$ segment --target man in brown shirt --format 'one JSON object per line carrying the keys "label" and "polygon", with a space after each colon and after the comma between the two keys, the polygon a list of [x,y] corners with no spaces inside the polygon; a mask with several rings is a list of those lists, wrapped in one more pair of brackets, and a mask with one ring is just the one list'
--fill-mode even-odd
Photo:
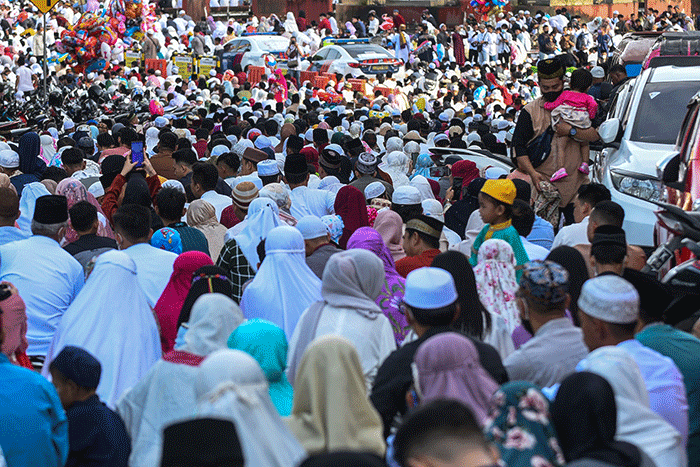
{"label": "man in brown shirt", "polygon": [[160,134],[158,144],[156,147],[156,154],[150,158],[151,164],[158,175],[167,179],[175,179],[174,160],[172,157],[173,152],[176,150],[178,138],[174,133],[168,131]]}

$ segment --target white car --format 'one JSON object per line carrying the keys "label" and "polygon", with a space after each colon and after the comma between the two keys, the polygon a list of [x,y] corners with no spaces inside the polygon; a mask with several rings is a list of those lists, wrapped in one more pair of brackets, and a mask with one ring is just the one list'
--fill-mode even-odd
{"label": "white car", "polygon": [[622,206],[625,212],[624,227],[628,243],[648,247],[654,246],[653,234],[656,221],[654,213],[658,206],[648,201],[662,201],[664,196],[663,186],[657,175],[656,164],[674,150],[676,140],[689,100],[700,88],[700,66],[687,66],[666,65],[646,69],[633,81],[624,84],[614,98],[607,119],[599,128],[599,133],[605,145],[603,150],[593,154],[594,168],[592,172],[593,181],[604,184],[610,190],[613,200]]}
{"label": "white car", "polygon": [[394,57],[388,50],[377,44],[370,43],[369,39],[333,39],[330,44],[321,48],[309,59],[311,64],[309,71],[336,73],[344,75],[350,74],[356,78],[364,76],[390,72],[396,75],[403,70],[402,61]]}
{"label": "white car", "polygon": [[[240,37],[235,38],[223,45],[225,50],[222,56],[222,65],[224,69],[231,69],[234,62],[239,63],[244,70],[246,66],[265,66],[269,67],[270,63],[265,59],[270,57],[274,58],[279,68],[286,68],[287,57],[286,52],[289,46],[289,39],[283,36],[273,33],[245,33]],[[306,69],[309,64],[302,61],[300,69]],[[237,56],[241,56],[239,61],[235,61]]]}

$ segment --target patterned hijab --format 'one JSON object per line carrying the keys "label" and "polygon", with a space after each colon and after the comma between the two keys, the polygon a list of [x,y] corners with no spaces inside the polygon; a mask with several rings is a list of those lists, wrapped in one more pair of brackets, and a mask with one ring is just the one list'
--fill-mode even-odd
{"label": "patterned hijab", "polygon": [[498,447],[503,461],[510,467],[528,467],[535,466],[548,467],[563,466],[565,462],[556,437],[554,426],[550,421],[549,402],[535,385],[524,381],[517,381],[504,384],[493,396],[486,430],[486,438]]}
{"label": "patterned hijab", "polygon": [[515,259],[512,247],[506,241],[498,239],[489,239],[484,242],[479,249],[478,256],[478,264],[474,267],[477,289],[481,302],[492,315],[501,316],[506,322],[509,334],[520,324],[519,312],[515,295],[518,289],[518,285],[516,281]]}
{"label": "patterned hijab", "polygon": [[[61,181],[56,188],[56,194],[65,196],[67,198],[68,210],[81,201],[86,201],[96,207],[98,214],[99,225],[97,235],[114,239],[116,238],[104,214],[100,205],[95,198],[78,179],[70,177]],[[65,235],[66,241],[70,243],[78,239],[77,233],[70,223]]]}

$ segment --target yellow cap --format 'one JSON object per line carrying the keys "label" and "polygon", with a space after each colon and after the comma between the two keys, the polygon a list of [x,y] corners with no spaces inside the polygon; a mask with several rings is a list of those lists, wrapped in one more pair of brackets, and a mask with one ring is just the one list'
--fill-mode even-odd
{"label": "yellow cap", "polygon": [[482,187],[481,192],[492,197],[497,200],[506,204],[512,205],[516,196],[516,189],[514,183],[508,179],[499,179],[495,180],[487,180]]}

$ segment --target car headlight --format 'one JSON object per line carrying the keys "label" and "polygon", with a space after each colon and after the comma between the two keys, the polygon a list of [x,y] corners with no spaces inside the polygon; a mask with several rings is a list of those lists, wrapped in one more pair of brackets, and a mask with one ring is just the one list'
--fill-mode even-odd
{"label": "car headlight", "polygon": [[663,201],[664,192],[662,182],[654,177],[648,175],[620,170],[610,170],[612,182],[615,188],[622,193],[644,200],[658,202]]}

